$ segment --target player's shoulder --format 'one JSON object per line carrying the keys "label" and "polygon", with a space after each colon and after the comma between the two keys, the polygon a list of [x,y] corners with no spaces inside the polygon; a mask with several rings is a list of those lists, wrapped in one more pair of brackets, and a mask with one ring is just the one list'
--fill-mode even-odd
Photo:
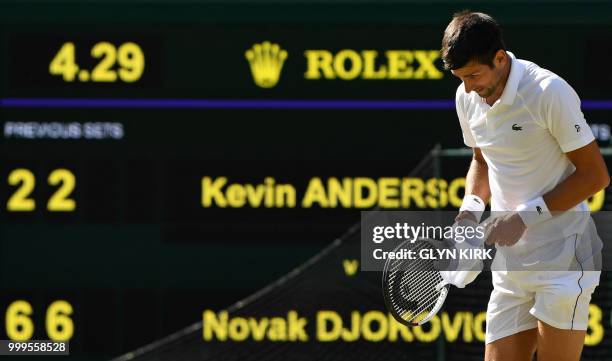
{"label": "player's shoulder", "polygon": [[463,82],[461,82],[457,88],[456,90],[455,99],[458,102],[464,99],[464,96],[468,95],[465,93],[464,86]]}
{"label": "player's shoulder", "polygon": [[523,76],[518,89],[540,96],[545,99],[554,97],[560,94],[574,93],[573,89],[562,77],[547,69],[543,68],[532,62],[520,59],[519,61],[524,68]]}
{"label": "player's shoulder", "polygon": [[463,82],[461,83],[460,83],[456,90],[455,99],[456,105],[457,107],[461,107],[464,111],[469,107],[469,103],[472,99],[472,94],[475,92],[469,93],[469,94],[465,92],[465,87]]}

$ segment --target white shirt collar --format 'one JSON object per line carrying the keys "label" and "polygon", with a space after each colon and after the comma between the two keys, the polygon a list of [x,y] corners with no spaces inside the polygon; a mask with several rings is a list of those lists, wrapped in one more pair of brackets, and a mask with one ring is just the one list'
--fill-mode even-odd
{"label": "white shirt collar", "polygon": [[518,90],[518,86],[524,72],[524,65],[516,59],[515,55],[511,51],[506,51],[510,58],[511,62],[511,66],[510,73],[503,92],[501,97],[499,101],[501,104],[510,105],[514,102]]}

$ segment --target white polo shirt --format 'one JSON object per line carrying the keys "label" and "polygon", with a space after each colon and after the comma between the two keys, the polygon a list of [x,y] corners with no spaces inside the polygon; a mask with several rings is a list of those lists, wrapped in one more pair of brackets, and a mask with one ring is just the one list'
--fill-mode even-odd
{"label": "white polo shirt", "polygon": [[[511,60],[510,74],[501,97],[491,107],[475,91],[467,94],[462,83],[456,91],[456,107],[465,145],[480,148],[488,166],[489,183],[492,196],[491,211],[513,211],[521,204],[548,192],[576,170],[565,154],[593,142],[594,137],[580,109],[580,99],[572,87],[559,76],[531,62],[515,58],[511,52],[507,52]],[[530,227],[520,243],[527,239],[559,239],[560,233],[567,236],[582,232],[589,216],[587,202],[583,202],[573,209],[582,213],[568,212]]]}

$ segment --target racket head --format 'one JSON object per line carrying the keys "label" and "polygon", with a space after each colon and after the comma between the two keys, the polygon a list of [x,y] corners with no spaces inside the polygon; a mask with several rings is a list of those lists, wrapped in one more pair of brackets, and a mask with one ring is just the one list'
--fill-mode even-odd
{"label": "racket head", "polygon": [[[384,299],[387,309],[398,322],[407,326],[416,326],[424,324],[433,318],[441,308],[448,294],[450,288],[448,284],[439,287],[443,279],[434,260],[422,259],[388,259],[385,263],[383,271],[382,286]],[[392,251],[413,250],[418,254],[422,249],[436,250],[437,240],[419,238],[415,242],[405,241],[401,243]]]}

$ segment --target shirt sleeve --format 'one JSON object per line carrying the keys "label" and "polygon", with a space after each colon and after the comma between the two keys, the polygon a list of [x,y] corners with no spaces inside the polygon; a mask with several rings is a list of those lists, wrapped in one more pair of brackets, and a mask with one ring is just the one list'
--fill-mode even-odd
{"label": "shirt sleeve", "polygon": [[455,101],[456,105],[456,110],[462,132],[464,144],[469,147],[473,148],[477,147],[476,141],[475,141],[467,120],[466,112],[464,108],[464,102],[465,92],[462,83],[457,89]]}
{"label": "shirt sleeve", "polygon": [[578,149],[592,142],[595,138],[580,109],[580,99],[572,87],[561,78],[553,78],[544,91],[546,125],[551,133],[556,139],[561,149],[565,153]]}

